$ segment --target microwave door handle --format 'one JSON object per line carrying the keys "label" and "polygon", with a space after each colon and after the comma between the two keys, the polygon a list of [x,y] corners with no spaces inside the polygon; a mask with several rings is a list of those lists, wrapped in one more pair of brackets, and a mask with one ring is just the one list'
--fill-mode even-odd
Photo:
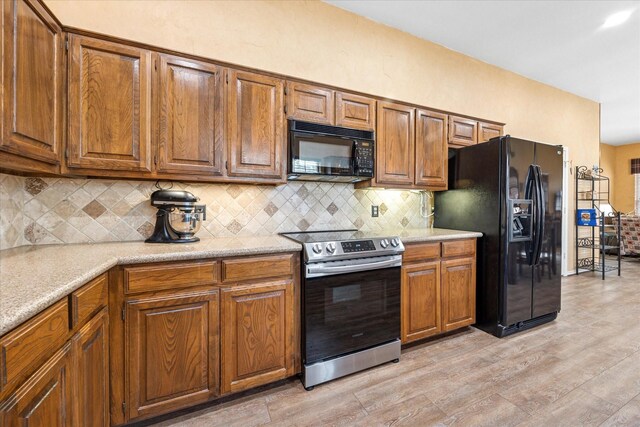
{"label": "microwave door handle", "polygon": [[316,277],[320,276],[355,272],[392,267],[397,267],[401,266],[401,257],[393,257],[393,258],[382,261],[375,262],[361,263],[350,265],[335,266],[317,265],[308,266],[307,271],[307,277]]}
{"label": "microwave door handle", "polygon": [[359,165],[358,165],[356,157],[357,155],[357,141],[351,140],[350,141],[352,149],[351,156],[351,170],[352,172],[356,172]]}

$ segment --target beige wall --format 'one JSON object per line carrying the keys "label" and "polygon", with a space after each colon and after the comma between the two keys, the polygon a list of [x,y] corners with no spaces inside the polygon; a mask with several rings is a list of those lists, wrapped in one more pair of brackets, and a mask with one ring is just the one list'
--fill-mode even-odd
{"label": "beige wall", "polygon": [[[614,151],[613,159],[612,173],[608,173],[605,167],[605,174],[611,178],[613,207],[623,213],[633,212],[634,208],[634,200],[635,186],[634,177],[630,172],[630,160],[634,158],[640,158],[640,142],[637,143],[619,146],[609,146],[606,144],[601,144],[601,167],[603,167],[603,153]],[[605,161],[610,162],[611,154],[604,154],[608,157]]]}
{"label": "beige wall", "polygon": [[600,154],[599,167],[604,170],[602,174],[610,179],[611,186],[609,195],[610,201],[614,208],[619,209],[615,202],[615,197],[616,189],[614,183],[615,183],[616,169],[616,147],[601,142],[600,147]]}
{"label": "beige wall", "polygon": [[[599,158],[599,104],[520,76],[364,18],[319,1],[182,1],[44,0],[64,25],[85,29],[211,58],[297,77],[403,101],[507,123],[506,131],[515,136],[569,147],[573,166],[596,164]],[[573,186],[570,186],[569,201],[573,200]],[[573,241],[573,226],[569,240]]]}

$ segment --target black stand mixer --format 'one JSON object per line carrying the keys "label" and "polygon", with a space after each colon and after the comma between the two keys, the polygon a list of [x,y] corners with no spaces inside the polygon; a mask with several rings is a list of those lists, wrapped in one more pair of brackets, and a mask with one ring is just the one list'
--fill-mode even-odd
{"label": "black stand mixer", "polygon": [[156,221],[154,232],[145,242],[150,243],[187,243],[196,242],[200,240],[195,234],[200,228],[203,220],[206,220],[206,205],[195,205],[200,199],[189,192],[177,190],[163,190],[154,191],[151,196],[151,205],[157,208]]}

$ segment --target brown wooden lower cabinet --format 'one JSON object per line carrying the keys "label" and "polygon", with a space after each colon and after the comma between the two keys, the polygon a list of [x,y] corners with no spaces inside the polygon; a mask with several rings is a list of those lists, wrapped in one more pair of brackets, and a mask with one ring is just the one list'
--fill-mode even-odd
{"label": "brown wooden lower cabinet", "polygon": [[440,311],[441,300],[440,289],[440,261],[418,263],[402,268],[402,286],[401,291],[403,308],[402,313],[402,342],[408,342],[417,340],[441,333],[442,329]]}
{"label": "brown wooden lower cabinet", "polygon": [[0,406],[0,424],[4,427],[32,426],[53,427],[72,426],[73,409],[74,381],[73,375],[74,371],[71,342],[68,342],[59,350],[38,370],[7,399]]}
{"label": "brown wooden lower cabinet", "polygon": [[443,331],[449,331],[470,325],[475,323],[475,297],[476,263],[475,258],[464,258],[460,259],[443,260],[441,264],[442,276],[442,321]]}
{"label": "brown wooden lower cabinet", "polygon": [[109,354],[108,327],[108,311],[106,307],[82,328],[73,339],[73,348],[76,358],[75,370],[76,374],[76,397],[75,404],[76,410],[75,414],[76,420],[75,425],[79,426],[106,427],[110,425],[109,416],[109,385],[108,358]]}
{"label": "brown wooden lower cabinet", "polygon": [[235,286],[221,290],[221,323],[222,329],[221,356],[222,376],[221,383],[222,393],[229,393],[244,390],[285,378],[294,374],[295,365],[294,356],[294,289],[292,280],[281,281]]}
{"label": "brown wooden lower cabinet", "polygon": [[402,323],[401,331],[403,344],[475,324],[475,294],[476,280],[475,239],[442,242],[440,250],[440,243],[408,244],[404,256],[402,271],[401,303]]}
{"label": "brown wooden lower cabinet", "polygon": [[[174,263],[166,263],[165,277],[174,284],[174,289],[160,284],[161,264],[116,267],[107,274],[99,277],[0,338],[0,372],[7,378],[16,379],[0,391],[0,426],[93,426],[102,427],[131,423],[215,399],[221,395],[237,392],[292,376],[300,369],[298,278],[299,262],[298,254],[271,255]],[[22,365],[15,362],[18,356],[29,353],[32,349],[40,350],[41,358],[28,358]],[[225,274],[221,283],[218,274],[223,265]],[[53,342],[49,346],[33,344],[42,341]],[[145,292],[140,285],[141,279],[149,286]],[[108,301],[103,288],[109,283]],[[73,312],[72,321],[64,314]],[[52,330],[54,335],[39,332]]]}
{"label": "brown wooden lower cabinet", "polygon": [[110,285],[111,421],[114,426],[150,418],[212,400],[218,397],[289,377],[296,373],[299,365],[299,305],[296,300],[298,281],[299,258],[297,254],[288,253],[192,261],[170,262],[116,267],[112,272]]}
{"label": "brown wooden lower cabinet", "polygon": [[218,290],[145,297],[126,301],[125,331],[128,353],[125,363],[129,419],[153,416],[209,400],[217,394],[218,348]]}

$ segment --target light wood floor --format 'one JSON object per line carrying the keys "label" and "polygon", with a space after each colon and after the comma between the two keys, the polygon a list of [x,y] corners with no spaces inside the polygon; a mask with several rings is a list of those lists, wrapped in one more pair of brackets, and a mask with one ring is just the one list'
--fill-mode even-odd
{"label": "light wood floor", "polygon": [[612,274],[604,282],[592,273],[563,279],[563,309],[556,321],[533,330],[503,339],[499,339],[472,328],[459,334],[405,350],[399,364],[388,364],[317,387],[307,393],[296,379],[277,387],[163,422],[159,426],[345,425],[354,426],[396,425],[531,426],[640,426],[640,260],[624,263],[622,279]]}

